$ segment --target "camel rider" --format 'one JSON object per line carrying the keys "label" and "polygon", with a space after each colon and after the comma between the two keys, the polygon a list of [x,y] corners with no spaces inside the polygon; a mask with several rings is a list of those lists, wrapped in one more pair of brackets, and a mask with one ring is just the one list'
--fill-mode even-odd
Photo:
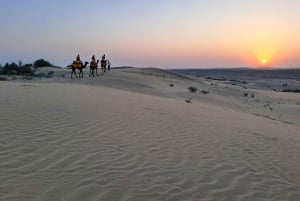
{"label": "camel rider", "polygon": [[105,60],[105,54],[103,54],[102,59],[103,60]]}
{"label": "camel rider", "polygon": [[82,61],[80,59],[80,55],[78,54],[76,58],[76,63],[78,64],[82,64]]}
{"label": "camel rider", "polygon": [[95,56],[93,54],[92,59],[92,63],[96,63]]}
{"label": "camel rider", "polygon": [[94,68],[97,68],[97,64],[94,54],[91,59],[91,61],[90,66]]}

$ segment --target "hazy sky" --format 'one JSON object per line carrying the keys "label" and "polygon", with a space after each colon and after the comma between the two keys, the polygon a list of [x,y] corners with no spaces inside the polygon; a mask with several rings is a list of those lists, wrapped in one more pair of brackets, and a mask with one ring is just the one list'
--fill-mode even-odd
{"label": "hazy sky", "polygon": [[39,58],[44,58],[57,65],[65,66],[71,63],[79,52],[83,60],[90,61],[92,53],[99,57],[105,52],[114,66],[126,65],[137,66],[152,66],[164,68],[185,67],[252,67],[263,66],[300,67],[300,0],[105,0],[0,0],[0,63],[22,60],[24,64],[29,63]]}

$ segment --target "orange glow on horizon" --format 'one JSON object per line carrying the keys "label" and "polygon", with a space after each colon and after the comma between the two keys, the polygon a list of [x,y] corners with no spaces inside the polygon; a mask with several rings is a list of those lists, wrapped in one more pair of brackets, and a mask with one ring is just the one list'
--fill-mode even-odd
{"label": "orange glow on horizon", "polygon": [[288,61],[297,56],[299,44],[293,39],[297,37],[292,33],[287,33],[281,30],[278,24],[266,23],[257,23],[257,21],[249,21],[249,23],[240,24],[234,28],[228,33],[224,33],[223,37],[215,36],[218,38],[210,37],[205,37],[199,34],[198,30],[192,31],[188,37],[184,34],[174,37],[169,37],[154,33],[155,39],[149,41],[148,34],[140,35],[132,39],[121,40],[116,46],[110,48],[118,50],[117,55],[129,63],[139,63],[139,65],[154,66],[179,66],[183,67],[187,66],[221,67],[256,67],[261,68],[280,67],[285,66]]}

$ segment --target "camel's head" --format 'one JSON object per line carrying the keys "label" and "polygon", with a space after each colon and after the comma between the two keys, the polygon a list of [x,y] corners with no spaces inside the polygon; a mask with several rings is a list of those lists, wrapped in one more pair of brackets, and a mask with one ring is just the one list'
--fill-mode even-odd
{"label": "camel's head", "polygon": [[86,61],[84,64],[83,68],[88,67],[86,66],[90,63]]}

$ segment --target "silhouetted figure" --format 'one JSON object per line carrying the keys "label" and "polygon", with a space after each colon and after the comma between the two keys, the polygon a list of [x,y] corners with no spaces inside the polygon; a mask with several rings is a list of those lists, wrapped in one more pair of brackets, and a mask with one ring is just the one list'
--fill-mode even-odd
{"label": "silhouetted figure", "polygon": [[96,70],[96,75],[98,76],[98,72],[97,71],[99,60],[96,61],[94,54],[92,57],[92,60],[90,64],[90,71],[89,78],[92,74],[93,78],[95,75],[94,76],[95,73],[94,73]]}
{"label": "silhouetted figure", "polygon": [[107,61],[108,71],[110,71],[111,65],[110,61],[108,59]]}
{"label": "silhouetted figure", "polygon": [[79,78],[82,78],[83,76],[83,68],[85,68],[87,66],[88,62],[85,62],[85,64],[83,64],[80,58],[80,55],[78,54],[75,61],[74,60],[71,66],[72,71],[71,76],[72,79],[74,77],[72,77],[74,73],[77,79],[78,78],[76,74],[76,69],[80,70],[79,71]]}
{"label": "silhouetted figure", "polygon": [[104,53],[101,60],[101,65],[102,74],[103,76],[104,72],[106,72],[106,62],[105,55]]}

